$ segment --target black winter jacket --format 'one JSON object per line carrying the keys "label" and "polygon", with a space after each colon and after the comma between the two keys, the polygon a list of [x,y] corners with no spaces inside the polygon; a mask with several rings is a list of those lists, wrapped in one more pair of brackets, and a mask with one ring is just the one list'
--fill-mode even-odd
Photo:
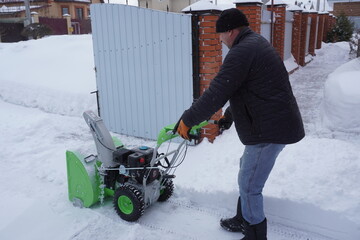
{"label": "black winter jacket", "polygon": [[182,117],[185,124],[190,127],[198,124],[202,121],[208,119],[217,111],[229,100],[230,102],[231,111],[238,135],[243,144],[248,145],[263,143],[271,143],[288,144],[300,141],[305,135],[301,117],[296,100],[293,94],[289,80],[288,73],[281,58],[267,40],[247,27],[244,27],[236,38],[224,61],[218,74],[212,81],[209,87],[204,93],[189,109],[185,111]]}

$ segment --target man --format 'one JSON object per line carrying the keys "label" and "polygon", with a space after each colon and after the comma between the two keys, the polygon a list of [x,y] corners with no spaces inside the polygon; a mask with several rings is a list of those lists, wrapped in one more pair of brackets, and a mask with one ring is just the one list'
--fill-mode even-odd
{"label": "man", "polygon": [[225,112],[224,116],[219,120],[220,127],[229,128],[233,120],[240,139],[245,146],[244,152],[240,160],[240,168],[238,179],[240,196],[238,202],[237,213],[235,217],[227,219],[221,219],[220,225],[227,230],[244,232],[244,240],[262,240],[267,239],[267,222],[264,214],[262,190],[278,155],[286,145],[300,141],[305,136],[301,116],[289,82],[288,74],[281,58],[265,38],[254,32],[248,27],[249,23],[246,17],[240,10],[233,8],[222,12],[216,24],[216,29],[220,36],[220,40],[230,49],[219,72],[203,95],[187,110],[182,115],[178,125],[177,131],[184,139],[189,139],[189,129],[204,120],[209,118],[229,100],[230,106]]}

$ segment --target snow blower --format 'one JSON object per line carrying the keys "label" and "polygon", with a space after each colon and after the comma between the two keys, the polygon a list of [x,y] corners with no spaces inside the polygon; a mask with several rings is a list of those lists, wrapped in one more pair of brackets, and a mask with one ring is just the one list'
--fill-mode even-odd
{"label": "snow blower", "polygon": [[[97,155],[92,154],[85,157],[76,152],[66,151],[66,155],[69,199],[75,206],[82,207],[90,207],[98,202],[102,203],[105,197],[113,197],[113,205],[118,215],[123,219],[127,221],[137,221],[143,214],[145,209],[157,201],[163,202],[170,198],[173,193],[174,186],[172,180],[175,176],[174,173],[177,167],[181,164],[185,157],[188,142],[185,140],[180,143],[177,149],[159,154],[158,151],[160,146],[164,143],[178,136],[174,131],[176,124],[172,124],[163,128],[159,133],[156,146],[154,148],[143,146],[130,149],[125,148],[121,141],[116,138],[111,136],[101,118],[91,111],[86,111],[83,115],[86,122],[89,126],[94,139],[97,151]],[[200,128],[208,124],[207,120],[190,129],[192,138],[197,138]]]}

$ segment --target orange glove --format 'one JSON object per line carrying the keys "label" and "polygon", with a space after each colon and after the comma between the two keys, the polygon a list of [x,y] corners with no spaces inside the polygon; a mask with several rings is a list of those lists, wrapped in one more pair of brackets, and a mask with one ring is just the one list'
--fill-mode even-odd
{"label": "orange glove", "polygon": [[190,128],[184,124],[183,120],[180,120],[180,122],[177,129],[177,132],[183,139],[190,140],[190,138],[188,134],[189,134],[190,130]]}

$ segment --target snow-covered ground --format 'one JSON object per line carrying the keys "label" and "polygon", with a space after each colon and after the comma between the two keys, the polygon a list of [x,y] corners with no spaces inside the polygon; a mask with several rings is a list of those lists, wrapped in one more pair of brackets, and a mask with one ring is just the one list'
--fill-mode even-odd
{"label": "snow-covered ground", "polygon": [[[167,239],[239,239],[242,235],[223,231],[218,222],[221,217],[230,216],[234,213],[238,193],[237,178],[239,159],[244,148],[238,139],[234,127],[224,133],[212,144],[206,141],[197,146],[189,148],[184,163],[177,169],[174,195],[166,203],[156,203],[147,210],[137,223],[129,223],[121,220],[114,211],[110,199],[89,209],[76,209],[68,199],[65,156],[66,149],[95,154],[95,147],[88,127],[82,117],[82,111],[90,109],[96,111],[96,99],[90,92],[96,90],[91,35],[76,36],[54,36],[42,39],[16,43],[0,43],[0,184],[0,213],[0,240],[79,239]],[[360,143],[359,122],[350,122],[345,132],[342,128],[334,128],[334,122],[326,104],[336,97],[336,84],[325,84],[328,77],[338,66],[348,63],[340,72],[345,72],[355,80],[340,82],[344,84],[358,80],[360,60],[349,60],[347,43],[323,44],[312,62],[291,75],[291,82],[303,116],[307,135],[301,142],[286,147],[280,155],[264,190],[265,208],[269,223],[268,238],[272,240],[334,240],[360,240]],[[341,112],[344,121],[357,116],[359,93],[358,83],[351,87],[343,87],[352,93],[340,96],[352,100],[346,104],[354,109],[350,112]],[[154,146],[155,142],[121,135],[117,135],[127,147],[143,145]],[[335,72],[328,78],[337,83],[345,76]],[[343,110],[342,103],[334,105],[333,114]],[[330,89],[323,98],[325,85]]]}

